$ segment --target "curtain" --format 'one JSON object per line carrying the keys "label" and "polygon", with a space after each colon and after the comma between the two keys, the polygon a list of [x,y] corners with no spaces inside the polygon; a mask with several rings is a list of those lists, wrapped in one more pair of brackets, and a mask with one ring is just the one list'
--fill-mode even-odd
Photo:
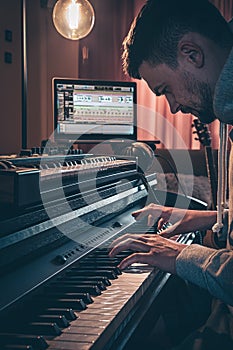
{"label": "curtain", "polygon": [[[162,96],[158,98],[149,90],[145,82],[137,80],[138,90],[138,103],[139,111],[138,115],[139,131],[138,138],[141,140],[151,140],[158,139],[161,143],[157,148],[179,149],[177,148],[199,149],[201,146],[194,133],[195,129],[192,128],[193,120],[193,115],[185,115],[179,112],[175,115],[171,115],[169,106],[165,98]],[[233,0],[210,0],[220,11],[227,21],[233,17]],[[212,142],[212,148],[218,148],[219,142],[219,123],[216,119],[209,127]],[[143,4],[145,0],[135,0],[135,16]]]}

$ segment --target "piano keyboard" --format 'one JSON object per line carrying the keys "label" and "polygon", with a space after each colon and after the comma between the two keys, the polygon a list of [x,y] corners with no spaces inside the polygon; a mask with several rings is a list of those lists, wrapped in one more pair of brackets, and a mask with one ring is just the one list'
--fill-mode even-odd
{"label": "piano keyboard", "polygon": [[[152,269],[142,269],[125,272],[119,275],[111,266],[105,265],[105,269],[102,267],[95,271],[92,280],[89,276],[93,274],[86,269],[82,270],[72,268],[66,276],[58,281],[44,289],[43,295],[36,295],[30,303],[24,307],[30,306],[30,312],[26,311],[26,317],[21,314],[16,323],[13,321],[8,327],[4,327],[0,336],[1,349],[35,349],[42,350],[47,348],[52,349],[103,349],[103,344],[109,340],[124,319],[125,314],[130,312],[142,296],[145,285],[151,283]],[[76,281],[75,276],[79,276]],[[115,328],[111,323],[115,323]],[[83,279],[79,277],[83,275]]]}
{"label": "piano keyboard", "polygon": [[[124,319],[124,314],[132,310],[136,303],[142,295],[142,291],[145,283],[152,270],[145,269],[145,271],[142,269],[140,273],[135,273],[137,270],[130,272],[124,272],[116,278],[111,279],[111,286],[106,287],[106,290],[101,292],[101,296],[93,295],[93,303],[89,304],[87,308],[77,313],[78,318],[72,322],[71,326],[65,329],[61,335],[48,342],[49,344],[49,349],[74,349],[75,347],[78,349],[103,349],[106,344],[117,330]],[[115,323],[115,327],[111,323]]]}
{"label": "piano keyboard", "polygon": [[[156,285],[153,289],[153,294],[158,293],[163,284],[157,282],[158,276],[165,283],[170,274],[163,274],[147,266],[134,266],[122,272],[116,267],[123,257],[130,253],[125,251],[114,258],[109,258],[108,253],[109,249],[100,247],[94,250],[87,256],[74,263],[60,275],[42,287],[26,302],[17,311],[15,317],[6,323],[1,321],[0,345],[2,350],[9,349],[26,349],[37,350],[50,349],[54,350],[85,349],[108,349],[112,348],[114,341],[120,331],[122,322],[129,321],[136,311],[137,302],[143,297],[144,293],[154,281],[156,275]],[[137,227],[137,232],[145,231],[145,226],[140,223],[134,223],[131,228],[132,233]],[[156,229],[151,227],[148,231],[153,233]]]}

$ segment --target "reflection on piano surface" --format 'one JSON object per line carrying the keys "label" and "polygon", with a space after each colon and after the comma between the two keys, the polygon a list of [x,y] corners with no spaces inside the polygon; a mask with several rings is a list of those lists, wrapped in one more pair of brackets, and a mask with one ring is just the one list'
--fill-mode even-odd
{"label": "reflection on piano surface", "polygon": [[[135,222],[130,214],[134,210],[140,208],[150,201],[147,191],[138,174],[136,158],[88,157],[82,155],[63,160],[58,157],[16,159],[12,161],[13,167],[0,170],[0,175],[4,180],[5,186],[2,190],[2,210],[4,216],[0,223],[0,264],[1,268],[0,331],[0,349],[32,349],[36,350],[51,349],[77,350],[92,349],[129,349],[128,345],[147,312],[170,275],[146,266],[133,266],[122,273],[117,267],[118,263],[128,252],[121,253],[115,258],[108,258],[109,244],[117,237],[127,232],[156,232],[156,227],[147,228],[144,222]],[[150,175],[147,179],[151,186],[156,186],[156,175]],[[33,175],[30,181],[26,178],[30,171]],[[27,193],[27,201],[22,200],[24,193]],[[29,194],[37,193],[36,198]],[[191,239],[188,234],[185,239]]]}

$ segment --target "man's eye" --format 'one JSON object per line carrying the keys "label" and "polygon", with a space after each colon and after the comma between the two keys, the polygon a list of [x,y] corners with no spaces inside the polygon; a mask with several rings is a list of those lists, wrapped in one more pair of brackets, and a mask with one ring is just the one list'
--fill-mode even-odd
{"label": "man's eye", "polygon": [[156,96],[161,96],[167,94],[165,93],[169,93],[168,92],[166,88],[160,91],[157,91],[156,94]]}
{"label": "man's eye", "polygon": [[167,87],[162,88],[164,89],[159,89],[155,88],[154,91],[155,95],[159,97],[160,96],[165,95],[170,92],[168,91]]}
{"label": "man's eye", "polygon": [[164,95],[168,93],[168,89],[166,88],[161,91],[161,95]]}

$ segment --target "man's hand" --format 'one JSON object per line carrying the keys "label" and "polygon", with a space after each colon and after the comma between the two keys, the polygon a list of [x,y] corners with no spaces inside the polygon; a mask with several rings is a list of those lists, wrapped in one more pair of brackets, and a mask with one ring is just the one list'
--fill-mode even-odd
{"label": "man's hand", "polygon": [[120,252],[126,250],[131,250],[132,254],[125,258],[119,265],[122,270],[134,263],[143,263],[158,267],[160,269],[175,274],[176,272],[176,258],[186,246],[174,240],[174,236],[185,233],[208,229],[212,227],[216,220],[216,211],[207,211],[189,210],[171,207],[166,207],[155,204],[151,204],[143,208],[132,213],[135,219],[138,220],[147,217],[147,222],[148,226],[152,226],[157,221],[158,230],[161,230],[165,224],[169,223],[173,224],[158,234],[127,234],[115,240],[111,246],[110,257],[113,257]]}
{"label": "man's hand", "polygon": [[158,267],[161,270],[175,274],[176,272],[175,264],[176,258],[179,254],[186,246],[173,240],[167,239],[159,235],[135,234],[127,234],[115,240],[112,244],[112,248],[109,254],[110,257],[113,257],[122,251],[130,249],[133,253],[127,257],[123,259],[119,265],[119,268],[124,269],[134,263],[143,263]]}
{"label": "man's hand", "polygon": [[168,207],[155,204],[149,204],[149,205],[132,213],[132,216],[137,220],[147,217],[147,222],[148,226],[153,226],[156,221],[158,230],[160,230],[168,223],[173,224],[161,232],[159,233],[164,237],[169,238],[174,236],[180,234],[191,232],[195,232],[197,230],[202,230],[211,229],[212,225],[216,222],[216,211],[191,210],[172,207]]}

